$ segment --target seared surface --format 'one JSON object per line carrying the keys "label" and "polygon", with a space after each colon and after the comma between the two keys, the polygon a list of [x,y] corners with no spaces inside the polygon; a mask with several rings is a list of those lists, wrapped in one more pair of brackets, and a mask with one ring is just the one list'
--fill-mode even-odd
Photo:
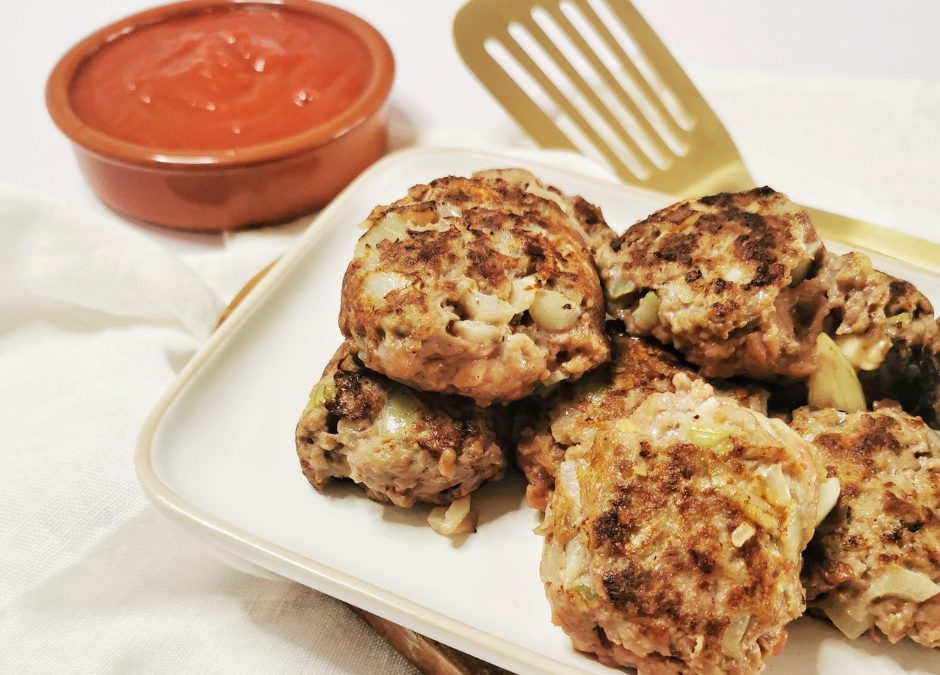
{"label": "seared surface", "polygon": [[604,664],[636,667],[644,675],[760,672],[767,657],[783,647],[786,623],[803,613],[803,593],[799,582],[800,554],[811,536],[815,520],[819,476],[807,444],[779,420],[771,420],[729,398],[716,396],[708,384],[679,373],[674,379],[674,392],[649,394],[628,418],[597,433],[591,446],[571,447],[560,467],[554,495],[541,532],[546,536],[541,571],[555,622],[568,633],[577,649],[595,653]]}
{"label": "seared surface", "polygon": [[577,377],[608,359],[609,347],[603,330],[604,302],[592,255],[579,230],[558,204],[500,179],[450,177],[412,188],[407,198],[386,207],[376,207],[369,219],[370,230],[361,238],[343,281],[340,328],[367,367],[425,390],[467,395],[482,405],[519,399],[542,386]]}
{"label": "seared surface", "polygon": [[630,334],[651,336],[678,349],[708,377],[805,378],[813,371],[815,339],[823,331],[832,336],[859,371],[874,371],[885,365],[880,375],[868,377],[871,394],[890,395],[912,384],[912,380],[897,377],[900,368],[918,368],[923,351],[938,335],[930,302],[909,283],[873,269],[870,260],[860,252],[836,256],[824,250],[806,213],[769,187],[735,194],[724,193],[678,204],[657,212],[599,250],[597,259],[604,283],[609,312],[624,321]]}
{"label": "seared surface", "polygon": [[[573,446],[589,447],[599,430],[630,415],[649,394],[674,391],[673,377],[682,371],[694,379],[698,375],[671,352],[645,340],[615,333],[611,340],[612,360],[575,383],[563,385],[550,396],[526,401],[517,412],[517,460],[528,481],[527,502],[530,507],[544,511],[550,501],[558,467],[563,460],[567,449]],[[740,402],[766,413],[766,394],[759,389],[729,388],[728,395],[738,398]]]}
{"label": "seared surface", "polygon": [[616,233],[608,226],[600,209],[579,196],[570,196],[563,193],[556,187],[543,184],[530,172],[523,169],[514,168],[484,171],[475,173],[473,177],[492,178],[500,178],[533,194],[553,201],[558,204],[579,230],[592,252],[596,252],[598,248],[616,237]]}
{"label": "seared surface", "polygon": [[[807,215],[783,195],[765,187],[737,194],[726,193],[678,204],[656,212],[599,250],[597,259],[604,283],[609,313],[624,321],[630,334],[650,335],[681,350],[707,376],[726,377],[736,375],[806,377],[812,369],[812,345],[825,313],[825,298],[813,280],[803,281],[825,251]],[[652,317],[637,314],[640,301],[652,291],[659,300]]]}
{"label": "seared surface", "polygon": [[487,411],[460,397],[414,391],[367,369],[351,355],[345,343],[337,352],[314,391],[296,429],[296,445],[303,472],[314,487],[321,491],[331,479],[350,479],[359,484],[371,498],[408,508],[417,501],[435,504],[448,504],[474,491],[486,480],[498,480],[503,477],[506,465],[495,409]]}
{"label": "seared surface", "polygon": [[887,580],[898,568],[918,572],[937,583],[940,577],[940,438],[919,419],[904,413],[896,406],[883,404],[873,412],[844,413],[834,410],[797,409],[791,426],[813,445],[828,474],[839,479],[842,489],[837,505],[820,525],[806,553],[804,575],[808,601],[818,606],[848,633],[861,633],[874,623],[893,643],[906,635],[930,647],[940,646],[940,595],[922,603],[891,593],[877,597],[865,593]]}

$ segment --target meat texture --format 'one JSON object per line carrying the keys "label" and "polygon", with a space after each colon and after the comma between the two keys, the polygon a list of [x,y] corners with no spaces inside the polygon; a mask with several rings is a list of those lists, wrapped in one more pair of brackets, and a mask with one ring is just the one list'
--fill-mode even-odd
{"label": "meat texture", "polygon": [[675,205],[657,212],[601,248],[597,256],[610,313],[624,321],[630,334],[649,335],[680,350],[707,377],[747,376],[764,379],[802,380],[814,372],[816,339],[823,331],[834,339],[858,371],[881,371],[867,378],[873,396],[879,386],[891,393],[910,385],[910,377],[901,380],[894,374],[917,367],[938,333],[930,303],[913,285],[874,269],[866,256],[857,252],[839,256],[825,251],[806,213],[769,187],[735,194],[724,193]]}
{"label": "meat texture", "polygon": [[815,528],[820,474],[807,444],[781,421],[770,419],[728,397],[717,396],[710,385],[681,373],[673,378],[674,391],[649,394],[627,418],[598,432],[589,446],[570,447],[558,471],[555,492],[540,532],[545,536],[541,573],[555,622],[567,632],[577,649],[593,653],[606,665],[634,667],[645,675],[751,674],[760,672],[767,658],[781,649],[786,638],[785,625],[802,613],[804,606],[800,578],[800,555]]}
{"label": "meat texture", "polygon": [[604,330],[604,302],[592,254],[577,225],[554,200],[545,198],[499,178],[449,178],[412,188],[406,198],[386,207],[377,207],[367,221],[368,231],[359,241],[343,282],[340,328],[365,365],[392,378],[424,390],[466,395],[481,405],[516,400],[544,386],[575,378],[609,359],[609,346]]}
{"label": "meat texture", "polygon": [[416,502],[446,505],[471,493],[486,481],[496,481],[503,477],[507,465],[503,449],[505,434],[497,409],[483,410],[466,398],[416,391],[365,368],[344,344],[337,352],[313,390],[296,430],[296,446],[303,472],[313,486],[321,491],[332,479],[350,479],[361,486],[371,498],[408,508]]}
{"label": "meat texture", "polygon": [[784,196],[766,187],[738,194],[724,193],[674,205],[651,215],[599,250],[597,259],[604,283],[609,313],[624,321],[630,334],[651,336],[678,349],[708,377],[727,377],[732,375],[806,377],[812,370],[812,345],[826,315],[824,289],[808,277],[825,253],[808,216]]}
{"label": "meat texture", "polygon": [[[691,378],[698,378],[693,369],[684,363],[672,352],[644,339],[633,338],[614,330],[611,340],[612,360],[575,383],[562,385],[549,396],[531,398],[517,408],[515,415],[517,460],[528,481],[527,502],[530,507],[544,511],[551,497],[558,468],[570,446],[590,447],[597,430],[627,417],[652,393],[674,392],[673,379],[677,373],[685,373]],[[725,385],[722,392],[757,410],[766,413],[767,394],[757,386],[750,387]]]}
{"label": "meat texture", "polygon": [[500,178],[533,194],[553,201],[559,205],[584,238],[592,252],[596,252],[601,246],[615,238],[616,234],[608,225],[600,209],[580,196],[569,196],[553,186],[547,186],[541,182],[530,172],[523,169],[514,168],[492,170],[475,173],[473,177],[490,178]]}
{"label": "meat texture", "polygon": [[805,555],[804,579],[809,603],[830,618],[846,635],[854,639],[875,625],[894,643],[906,635],[930,648],[940,646],[940,546],[940,437],[920,419],[904,413],[897,405],[884,402],[871,412],[846,413],[830,409],[813,411],[806,408],[795,411],[792,427],[813,445],[829,476],[837,477],[842,487],[836,506],[819,527]]}

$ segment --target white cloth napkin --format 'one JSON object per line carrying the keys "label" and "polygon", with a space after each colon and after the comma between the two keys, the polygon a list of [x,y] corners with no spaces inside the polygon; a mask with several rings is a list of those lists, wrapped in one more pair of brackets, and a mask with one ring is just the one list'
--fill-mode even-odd
{"label": "white cloth napkin", "polygon": [[[225,303],[254,273],[285,251],[310,219],[286,226],[230,235],[224,247],[176,258],[142,234],[80,214],[63,204],[17,190],[0,189],[0,673],[33,673],[414,673],[413,669],[342,605],[294,583],[252,577],[220,563],[201,543],[160,517],[142,495],[134,476],[132,456],[137,433],[153,404],[211,331]],[[931,85],[838,78],[803,78],[703,71],[693,74],[733,134],[755,177],[800,200],[937,239],[933,184],[940,175],[940,88]],[[437,130],[412,139],[420,143],[481,145],[453,130]],[[574,170],[591,168],[568,157],[563,162]]]}
{"label": "white cloth napkin", "polygon": [[291,582],[261,579],[233,570],[210,555],[204,545],[156,513],[136,484],[132,456],[138,431],[154,403],[213,328],[225,303],[186,265],[144,235],[75,212],[66,205],[23,191],[0,188],[0,673],[225,673],[411,673],[412,667],[340,603]]}

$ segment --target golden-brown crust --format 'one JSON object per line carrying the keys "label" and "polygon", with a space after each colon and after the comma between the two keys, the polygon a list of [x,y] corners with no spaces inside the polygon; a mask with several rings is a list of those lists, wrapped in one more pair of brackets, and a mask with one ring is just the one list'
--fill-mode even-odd
{"label": "golden-brown crust", "polygon": [[686,372],[694,376],[692,371],[668,351],[643,340],[620,334],[611,338],[612,361],[573,384],[562,385],[553,394],[539,402],[533,402],[518,412],[520,432],[516,447],[517,461],[528,479],[527,502],[530,507],[545,511],[554,486],[555,474],[569,447],[591,442],[597,430],[610,422],[626,418],[650,393],[674,391],[672,380],[677,373]]}
{"label": "golden-brown crust", "polygon": [[409,507],[417,501],[437,504],[447,504],[470,493],[487,480],[500,480],[507,464],[502,450],[506,434],[496,409],[484,411],[465,398],[411,390],[365,368],[344,343],[334,356],[314,390],[296,430],[297,450],[303,472],[313,486],[321,490],[333,479],[350,478],[363,487],[371,498]]}
{"label": "golden-brown crust", "polygon": [[[803,611],[799,552],[810,539],[815,516],[818,474],[808,447],[795,433],[726,397],[715,397],[710,386],[681,374],[675,377],[675,392],[650,394],[627,420],[598,432],[589,450],[570,453],[559,470],[558,485],[542,530],[547,536],[541,571],[555,619],[571,636],[577,648],[595,652],[605,664],[636,667],[649,674],[758,673],[785,638],[784,625]],[[785,500],[769,496],[767,473],[776,473],[788,486]],[[727,429],[728,436],[716,445],[708,430]],[[701,422],[704,436],[688,431]]]}
{"label": "golden-brown crust", "polygon": [[[673,352],[644,339],[630,337],[609,326],[611,337],[611,361],[574,383],[561,385],[550,395],[518,407],[516,413],[517,440],[516,457],[528,480],[527,502],[530,507],[544,511],[551,497],[557,470],[569,447],[590,443],[598,430],[609,424],[627,418],[650,394],[674,392],[673,377],[680,372],[698,378],[693,368],[681,361]],[[756,386],[729,385],[724,383],[717,388],[744,406],[766,413],[767,392]]]}
{"label": "golden-brown crust", "polygon": [[[804,379],[814,371],[815,340],[823,331],[836,341],[858,371],[879,371],[863,378],[871,396],[900,396],[913,386],[923,390],[923,378],[912,374],[921,362],[929,366],[930,347],[938,333],[929,301],[911,284],[874,269],[866,255],[852,252],[838,257],[824,250],[806,213],[768,187],[745,192],[720,194],[674,205],[651,215],[599,250],[596,257],[604,282],[609,312],[624,321],[630,334],[650,335],[678,349],[708,377],[748,376],[763,379]],[[932,412],[932,401],[909,402],[901,397],[908,410]]]}
{"label": "golden-brown crust", "polygon": [[[609,350],[603,329],[604,307],[602,292],[590,251],[559,205],[499,179],[447,177],[410,189],[407,199],[373,210],[370,230],[361,240],[343,281],[340,328],[367,366],[392,378],[426,390],[467,395],[482,405],[519,399],[539,387],[574,378],[608,359]],[[555,299],[563,320],[553,323],[534,310],[543,298]],[[376,238],[391,222],[399,229],[389,236]]]}
{"label": "golden-brown crust", "polygon": [[592,252],[596,252],[600,246],[616,237],[616,233],[606,223],[601,209],[579,196],[568,196],[555,187],[543,185],[532,173],[522,169],[497,169],[473,173],[474,177],[501,179],[535,195],[546,198],[558,204],[579,231]]}
{"label": "golden-brown crust", "polygon": [[[609,312],[625,321],[631,334],[650,335],[679,349],[709,377],[728,377],[733,375],[806,377],[812,368],[812,341],[819,330],[824,301],[794,309],[794,289],[824,250],[806,213],[766,186],[742,193],[724,193],[678,204],[654,213],[599,250],[597,259],[604,280]],[[639,302],[650,290],[658,294],[659,306],[655,323],[634,319]]]}
{"label": "golden-brown crust", "polygon": [[[919,572],[940,583],[940,517],[936,514],[940,499],[940,439],[918,418],[905,414],[897,405],[882,401],[873,412],[845,413],[830,409],[813,411],[805,407],[794,412],[792,427],[813,445],[828,474],[837,478],[842,486],[839,500],[827,518],[821,523],[805,555],[804,580],[809,601],[818,604],[833,601],[840,607],[850,607],[889,569],[898,567]],[[860,607],[859,617],[870,616],[870,620],[894,642],[907,635],[927,646],[940,646],[940,618],[933,603],[922,604],[897,598],[875,598],[868,607]]]}

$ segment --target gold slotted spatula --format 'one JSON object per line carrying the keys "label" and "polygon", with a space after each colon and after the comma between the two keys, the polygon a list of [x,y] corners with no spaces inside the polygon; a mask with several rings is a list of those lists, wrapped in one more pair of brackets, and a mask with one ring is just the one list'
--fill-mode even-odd
{"label": "gold slotted spatula", "polygon": [[[755,184],[729,135],[699,91],[629,0],[470,0],[458,13],[454,22],[454,39],[459,52],[467,66],[532,139],[542,147],[576,150],[604,160],[625,181],[682,198],[753,188]],[[940,274],[940,245],[865,222],[806,207],[822,238],[882,253]]]}

